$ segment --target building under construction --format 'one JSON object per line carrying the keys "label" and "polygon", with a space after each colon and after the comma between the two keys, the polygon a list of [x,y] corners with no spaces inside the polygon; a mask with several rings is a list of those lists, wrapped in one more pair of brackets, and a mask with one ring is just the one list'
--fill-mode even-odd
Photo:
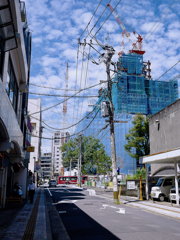
{"label": "building under construction", "polygon": [[128,54],[124,54],[119,58],[117,66],[118,68],[118,74],[116,74],[115,81],[119,83],[113,83],[112,90],[112,97],[116,113],[129,113],[133,114],[140,113],[147,115],[152,115],[164,108],[173,102],[178,99],[178,80],[161,81],[153,80],[150,75],[150,62],[148,61],[147,63],[143,62],[143,55],[139,55],[135,53],[130,53]]}
{"label": "building under construction", "polygon": [[[132,128],[132,121],[135,114],[140,113],[147,115],[152,115],[159,111],[173,102],[178,99],[178,80],[161,81],[153,80],[150,75],[150,62],[143,62],[143,55],[139,55],[136,53],[130,53],[128,54],[122,54],[117,63],[118,72],[113,80],[112,89],[112,100],[114,105],[115,111],[114,119],[119,121],[127,121],[127,123],[115,123],[115,132],[116,154],[118,161],[116,166],[121,165],[121,173],[128,174],[132,174],[136,169],[138,165],[135,159],[128,155],[123,146],[126,144],[125,135],[128,134],[130,128]],[[77,127],[76,132],[86,128],[86,127],[92,120],[95,117],[91,124],[83,133],[85,136],[92,135],[97,138],[99,138],[105,146],[107,154],[111,156],[110,131],[108,126],[106,129],[107,122],[105,122],[105,118],[102,117],[100,111],[95,118],[96,109],[95,111],[80,123]],[[107,100],[106,90],[99,90],[100,96],[96,104],[98,104],[102,101]],[[86,111],[85,115],[87,115]]]}

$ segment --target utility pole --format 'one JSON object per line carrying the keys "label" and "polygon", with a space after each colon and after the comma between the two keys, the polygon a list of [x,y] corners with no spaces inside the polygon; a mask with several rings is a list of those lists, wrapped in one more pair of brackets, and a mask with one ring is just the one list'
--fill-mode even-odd
{"label": "utility pole", "polygon": [[107,59],[105,59],[106,68],[108,85],[108,95],[110,106],[109,123],[110,121],[110,131],[111,149],[112,165],[113,183],[113,194],[114,202],[118,201],[118,194],[117,179],[117,175],[116,156],[115,140],[114,129],[114,108],[112,100],[112,84],[110,80],[110,68],[112,56],[113,56],[115,52],[113,48],[107,45],[105,45]]}
{"label": "utility pole", "polygon": [[82,187],[81,186],[82,181],[81,178],[81,173],[82,159],[82,133],[80,133],[79,136],[79,138],[77,138],[78,143],[80,139],[80,157],[78,159],[78,186]]}
{"label": "utility pole", "polygon": [[82,159],[82,134],[79,134],[80,140],[80,156],[79,160],[80,164],[79,163],[80,166],[79,173],[79,177],[80,183],[79,181],[80,185],[79,184],[80,188],[82,183],[81,177],[81,173]]}
{"label": "utility pole", "polygon": [[71,169],[72,157],[70,160],[70,177],[71,175]]}

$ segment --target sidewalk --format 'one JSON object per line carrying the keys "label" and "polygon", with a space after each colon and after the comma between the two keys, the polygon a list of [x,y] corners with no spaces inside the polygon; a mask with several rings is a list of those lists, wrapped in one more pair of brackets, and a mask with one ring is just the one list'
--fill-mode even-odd
{"label": "sidewalk", "polygon": [[[29,239],[40,240],[38,239],[45,240],[51,240],[51,233],[49,233],[50,229],[48,225],[48,215],[46,207],[45,191],[46,190],[42,188],[38,188],[34,196],[34,200],[33,204],[30,204],[29,199],[24,206],[20,211],[16,211],[13,209],[7,209],[3,210],[4,214],[7,212],[13,220],[11,225],[10,225],[8,229],[6,229],[4,225],[3,233],[3,237],[2,235],[0,236],[2,240],[10,240],[14,239],[21,240],[21,239],[25,240]],[[4,219],[0,218],[0,225],[2,220]],[[15,213],[16,217],[12,218]]]}

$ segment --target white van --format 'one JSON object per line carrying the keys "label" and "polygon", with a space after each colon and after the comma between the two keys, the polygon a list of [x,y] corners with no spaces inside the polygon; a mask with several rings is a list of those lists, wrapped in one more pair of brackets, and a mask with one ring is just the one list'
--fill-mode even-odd
{"label": "white van", "polygon": [[160,178],[154,187],[151,188],[151,198],[156,199],[160,199],[158,200],[162,201],[166,200],[164,199],[169,197],[170,190],[175,184],[175,177],[174,176],[168,177]]}

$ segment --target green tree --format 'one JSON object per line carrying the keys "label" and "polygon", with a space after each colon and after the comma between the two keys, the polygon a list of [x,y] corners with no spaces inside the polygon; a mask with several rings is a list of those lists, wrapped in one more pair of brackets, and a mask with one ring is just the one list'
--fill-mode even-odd
{"label": "green tree", "polygon": [[77,145],[77,141],[76,143],[75,139],[70,139],[67,143],[63,144],[60,148],[62,152],[63,166],[69,170],[70,168],[70,160],[71,162],[71,167],[72,169],[76,167],[77,166],[77,162],[79,157],[79,149]]}
{"label": "green tree", "polygon": [[[95,173],[98,161],[96,155],[97,157],[98,155],[102,162],[103,157],[104,159],[104,163],[107,159],[108,162],[110,157],[105,153],[104,146],[100,141],[100,140],[91,136],[85,137],[87,136],[82,136],[82,173],[84,174],[88,174]],[[72,169],[77,167],[78,160],[80,153],[80,145],[78,141],[74,138],[61,146],[61,151],[63,152],[62,156],[63,162],[63,166],[68,169],[70,168],[70,161],[72,158]]]}
{"label": "green tree", "polygon": [[112,171],[112,162],[110,156],[106,154],[105,150],[103,149],[105,148],[101,148],[101,149],[94,153],[93,160],[94,158],[94,166],[96,169],[96,173],[99,174],[104,175],[104,191],[105,189],[105,176],[107,173],[108,172]]}
{"label": "green tree", "polygon": [[[137,160],[139,160],[139,157],[146,155],[149,155],[150,151],[149,138],[149,118],[147,117],[145,117],[141,114],[137,114],[132,122],[132,123],[134,126],[130,129],[128,134],[125,137],[126,141],[127,139],[127,144],[124,145],[125,150],[126,150],[129,155]],[[136,150],[134,153],[133,148],[137,149]]]}

